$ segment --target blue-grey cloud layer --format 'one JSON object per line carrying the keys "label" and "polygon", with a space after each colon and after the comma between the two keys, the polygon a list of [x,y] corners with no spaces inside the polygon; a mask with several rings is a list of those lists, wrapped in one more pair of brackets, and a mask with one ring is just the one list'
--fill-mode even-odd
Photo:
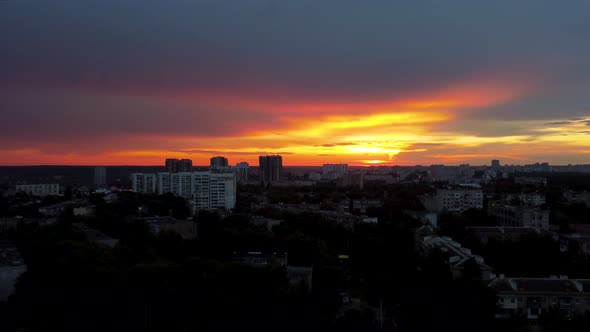
{"label": "blue-grey cloud layer", "polygon": [[[233,92],[245,95],[307,101],[337,100],[358,101],[385,100],[417,91],[442,88],[455,82],[498,74],[529,75],[544,82],[544,90],[531,96],[466,116],[475,119],[552,119],[586,115],[590,106],[590,45],[588,41],[590,1],[347,1],[296,0],[290,1],[54,1],[37,2],[11,1],[0,2],[0,104],[0,140],[18,136],[14,128],[38,126],[35,137],[74,137],[78,130],[71,129],[76,122],[80,131],[101,133],[140,132],[198,132],[209,135],[239,130],[229,123],[212,130],[213,125],[230,116],[246,121],[262,118],[260,114],[244,115],[238,110],[214,110],[131,99],[117,100],[115,95],[134,95],[152,91],[174,92],[178,91]],[[182,120],[175,124],[165,114],[175,110]],[[59,89],[58,97],[47,97],[46,89]],[[97,102],[96,94],[110,95],[105,101]]]}

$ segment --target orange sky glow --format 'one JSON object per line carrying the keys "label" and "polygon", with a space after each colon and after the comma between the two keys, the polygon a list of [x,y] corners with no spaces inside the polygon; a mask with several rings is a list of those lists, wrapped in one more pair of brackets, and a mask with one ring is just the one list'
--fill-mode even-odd
{"label": "orange sky glow", "polygon": [[[446,130],[445,126],[461,120],[464,115],[480,112],[487,107],[519,98],[532,91],[532,84],[526,85],[514,80],[486,80],[479,82],[471,82],[398,100],[340,103],[328,101],[322,103],[255,101],[249,98],[218,98],[227,107],[238,107],[242,109],[261,109],[272,115],[267,122],[260,122],[250,126],[246,124],[234,133],[201,136],[197,131],[192,135],[148,135],[135,134],[115,138],[96,151],[74,149],[52,153],[54,147],[49,143],[23,149],[1,150],[4,156],[15,164],[130,165],[160,165],[166,157],[191,158],[195,165],[207,165],[210,157],[220,155],[227,156],[232,164],[243,161],[256,165],[258,155],[279,153],[283,155],[285,165],[320,165],[324,163],[347,163],[351,165],[407,165],[436,163],[453,164],[485,161],[498,158],[517,163],[530,161],[524,152],[542,143],[546,154],[563,154],[564,149],[570,149],[578,154],[588,153],[584,147],[590,146],[590,136],[583,133],[583,123],[550,126],[525,120],[521,125],[527,128],[527,134],[482,136]],[[215,100],[208,98],[190,97],[188,103],[216,104]],[[187,100],[186,96],[164,95],[156,98]],[[475,125],[486,126],[485,120]]]}

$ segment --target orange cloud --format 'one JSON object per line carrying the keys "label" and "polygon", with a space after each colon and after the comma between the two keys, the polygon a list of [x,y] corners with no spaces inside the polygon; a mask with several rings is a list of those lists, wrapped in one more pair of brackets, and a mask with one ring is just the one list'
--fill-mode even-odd
{"label": "orange cloud", "polygon": [[[534,146],[542,143],[563,154],[565,146],[579,154],[590,144],[590,136],[584,133],[583,123],[549,126],[527,121],[521,125],[530,127],[528,132],[510,135],[484,136],[445,130],[445,126],[462,117],[464,111],[477,111],[478,108],[505,102],[529,93],[534,86],[525,84],[523,80],[488,79],[465,82],[433,91],[416,93],[386,100],[363,100],[314,102],[298,101],[287,98],[270,99],[230,94],[224,97],[203,94],[162,96],[168,98],[187,99],[241,109],[256,108],[269,113],[269,121],[258,123],[254,126],[246,125],[237,132],[221,133],[217,136],[195,135],[154,134],[136,135],[121,139],[119,145],[110,144],[108,149],[87,153],[72,148],[76,153],[51,153],[51,148],[42,144],[35,150],[0,151],[6,156],[21,163],[72,164],[161,164],[164,157],[192,158],[196,165],[207,165],[211,155],[228,155],[230,162],[247,161],[256,166],[258,154],[283,153],[286,165],[315,165],[327,162],[340,162],[354,165],[432,163],[459,163],[491,159],[501,157],[510,160],[524,160]],[[563,135],[563,131],[575,129],[577,134]],[[485,121],[473,125],[486,126]]]}

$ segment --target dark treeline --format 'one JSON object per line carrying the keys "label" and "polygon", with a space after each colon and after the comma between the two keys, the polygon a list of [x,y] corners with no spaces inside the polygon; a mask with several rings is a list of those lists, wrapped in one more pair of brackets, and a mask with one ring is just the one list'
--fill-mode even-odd
{"label": "dark treeline", "polygon": [[[67,209],[53,225],[21,223],[14,232],[3,235],[16,242],[29,270],[18,280],[15,294],[0,306],[0,318],[8,331],[23,327],[33,331],[55,330],[66,331],[142,330],[165,331],[218,331],[242,329],[264,331],[299,331],[303,329],[334,331],[522,331],[528,323],[524,320],[499,321],[495,319],[496,296],[479,278],[478,264],[467,262],[462,279],[452,279],[446,255],[435,250],[426,256],[418,254],[414,231],[422,225],[401,211],[419,206],[418,196],[433,191],[423,183],[404,186],[372,186],[364,189],[322,187],[277,189],[253,186],[240,188],[236,212],[229,214],[201,211],[192,219],[185,201],[172,195],[145,195],[123,192],[110,204],[96,194],[88,199],[95,207],[94,216],[76,217]],[[441,215],[441,232],[461,241],[497,270],[509,274],[541,275],[566,270],[574,276],[587,276],[587,260],[572,253],[560,253],[555,242],[543,238],[525,239],[519,243],[491,241],[482,245],[465,230],[466,226],[494,224],[483,211],[468,210],[461,215]],[[349,200],[365,197],[382,199],[382,207],[367,209],[367,214],[378,218],[378,223],[347,226],[327,221],[315,212],[297,212],[265,206],[251,210],[259,201],[298,202],[332,207],[343,198]],[[313,267],[312,285],[290,283],[286,267],[272,264],[265,267],[254,267],[236,263],[234,255],[249,251],[287,253],[289,266]],[[149,226],[137,218],[158,215],[196,222],[198,240],[185,240],[175,233],[151,234]],[[87,240],[76,223],[83,223],[120,241],[114,248],[105,248]],[[550,331],[552,326],[569,331],[583,331],[584,316],[565,323],[547,313],[539,323]],[[283,221],[270,230],[252,221],[253,214]],[[6,215],[14,213],[11,202],[0,205]],[[343,305],[343,294],[362,301]],[[18,196],[10,199],[26,202],[32,198]],[[35,212],[33,207],[18,212]]]}
{"label": "dark treeline", "polygon": [[[265,211],[280,217],[285,221],[271,230],[250,224],[247,214],[235,214],[224,217],[214,212],[202,212],[195,218],[199,231],[199,240],[183,240],[176,234],[166,233],[156,236],[150,233],[147,225],[135,219],[143,213],[157,214],[167,212],[180,218],[187,213],[182,202],[171,196],[152,196],[121,193],[118,201],[107,204],[99,197],[90,198],[96,206],[96,217],[75,217],[67,210],[54,225],[21,224],[13,235],[29,269],[19,280],[14,294],[0,309],[3,324],[11,329],[27,327],[33,330],[140,330],[147,326],[148,330],[184,331],[188,330],[213,331],[242,329],[267,331],[312,329],[369,331],[380,329],[381,319],[379,308],[383,306],[384,330],[423,331],[434,327],[460,330],[484,330],[493,326],[494,297],[483,284],[476,281],[453,281],[443,258],[436,255],[425,259],[415,254],[413,232],[415,221],[385,208],[379,212],[380,223],[372,225],[360,225],[352,229],[328,222],[315,214],[292,214],[276,211]],[[232,253],[251,250],[288,252],[289,265],[314,266],[311,292],[289,284],[284,266],[258,268],[240,265],[232,261]],[[82,222],[120,240],[118,245],[109,249],[88,242],[71,224]],[[355,297],[366,299],[367,305],[342,307],[342,294],[346,289]],[[473,313],[459,320],[457,315],[464,310]]]}

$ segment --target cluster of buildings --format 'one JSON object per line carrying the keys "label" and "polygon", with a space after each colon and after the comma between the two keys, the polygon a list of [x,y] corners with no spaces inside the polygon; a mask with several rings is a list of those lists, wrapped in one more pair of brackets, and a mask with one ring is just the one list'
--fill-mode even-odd
{"label": "cluster of buildings", "polygon": [[[194,211],[217,209],[234,209],[236,200],[236,184],[249,181],[249,163],[240,161],[235,167],[229,165],[227,158],[220,156],[210,158],[210,165],[209,169],[193,170],[192,161],[187,159],[166,159],[166,172],[150,173],[135,173],[131,174],[132,189],[134,192],[163,194],[170,193],[188,200]],[[275,183],[281,180],[282,166],[282,157],[278,155],[259,156],[260,180],[263,184]]]}
{"label": "cluster of buildings", "polygon": [[551,276],[547,278],[509,278],[501,275],[497,277],[493,276],[488,286],[496,292],[498,309],[497,318],[507,318],[522,315],[529,319],[537,319],[544,313],[554,309],[558,310],[561,316],[566,319],[572,318],[574,314],[582,314],[590,309],[590,279],[570,279],[566,276]]}
{"label": "cluster of buildings", "polygon": [[[480,279],[488,285],[497,295],[497,305],[496,318],[502,319],[516,317],[524,317],[530,320],[537,320],[545,313],[551,310],[556,310],[563,319],[570,319],[576,314],[583,314],[590,309],[590,279],[570,279],[566,276],[550,276],[542,278],[518,277],[507,277],[503,274],[497,275],[492,273],[492,268],[485,263],[483,257],[474,255],[471,251],[449,237],[436,235],[435,228],[428,226],[424,226],[416,231],[417,244],[419,252],[426,254],[436,249],[445,255],[453,278],[463,278],[467,261],[475,263],[481,273]],[[504,240],[517,241],[522,237],[534,235],[541,236],[549,234],[550,232],[536,228],[516,227],[473,227],[468,230],[479,237],[485,242],[491,238]]]}

